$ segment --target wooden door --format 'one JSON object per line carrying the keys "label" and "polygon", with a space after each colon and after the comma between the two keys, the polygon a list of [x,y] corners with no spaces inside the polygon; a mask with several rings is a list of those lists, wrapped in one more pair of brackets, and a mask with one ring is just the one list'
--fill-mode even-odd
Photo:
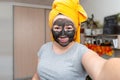
{"label": "wooden door", "polygon": [[46,36],[45,40],[46,42],[50,42],[52,40],[51,36],[51,32],[48,21],[49,21],[49,15],[50,9],[46,9],[45,12],[46,16],[45,20],[46,18],[45,22],[46,20],[46,28],[45,26],[46,30],[45,29],[46,32]]}
{"label": "wooden door", "polygon": [[37,53],[40,47],[44,44],[45,40],[45,18],[44,9],[34,8],[26,7],[14,6],[14,78],[15,80],[18,79],[22,79],[27,78],[33,76],[34,72],[35,73],[37,66]]}

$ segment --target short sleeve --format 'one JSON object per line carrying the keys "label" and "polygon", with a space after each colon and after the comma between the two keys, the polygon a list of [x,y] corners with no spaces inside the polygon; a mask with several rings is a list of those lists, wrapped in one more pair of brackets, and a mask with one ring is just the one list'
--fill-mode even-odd
{"label": "short sleeve", "polygon": [[37,54],[38,57],[42,56],[41,55],[41,48],[40,48]]}
{"label": "short sleeve", "polygon": [[47,48],[47,50],[52,46],[52,42],[47,42],[46,44],[42,45],[37,54],[38,56],[39,59],[43,53],[44,53]]}
{"label": "short sleeve", "polygon": [[84,45],[82,44],[80,44],[79,48],[80,52],[80,56],[82,60],[83,55],[86,54],[89,49]]}
{"label": "short sleeve", "polygon": [[39,50],[37,54],[38,58],[40,58],[44,50],[44,45],[42,45],[42,46]]}

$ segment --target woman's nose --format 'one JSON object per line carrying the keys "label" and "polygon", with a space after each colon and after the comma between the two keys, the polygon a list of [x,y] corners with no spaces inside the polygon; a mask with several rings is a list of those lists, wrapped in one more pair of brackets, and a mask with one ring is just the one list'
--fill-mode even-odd
{"label": "woman's nose", "polygon": [[65,30],[63,28],[61,35],[61,36],[65,36]]}

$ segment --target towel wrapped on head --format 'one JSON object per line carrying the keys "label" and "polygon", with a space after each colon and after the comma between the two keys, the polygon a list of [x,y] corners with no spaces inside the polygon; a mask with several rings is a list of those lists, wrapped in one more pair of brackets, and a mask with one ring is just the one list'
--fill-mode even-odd
{"label": "towel wrapped on head", "polygon": [[80,6],[79,0],[54,0],[54,1],[52,5],[52,9],[49,14],[49,25],[51,29],[52,27],[54,18],[59,14],[62,14],[70,18],[71,18],[71,19],[73,22],[75,26],[76,30],[75,39],[73,39],[77,42],[80,42],[80,26],[81,22],[82,22],[86,21],[87,17],[87,15],[85,11],[81,5]]}

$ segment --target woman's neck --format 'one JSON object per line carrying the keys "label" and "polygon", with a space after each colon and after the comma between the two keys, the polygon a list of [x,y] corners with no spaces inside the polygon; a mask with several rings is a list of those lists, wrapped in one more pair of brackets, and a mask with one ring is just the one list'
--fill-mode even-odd
{"label": "woman's neck", "polygon": [[75,42],[73,41],[70,43],[65,47],[63,47],[56,42],[54,40],[53,45],[53,49],[56,54],[62,54],[69,50],[73,45]]}

